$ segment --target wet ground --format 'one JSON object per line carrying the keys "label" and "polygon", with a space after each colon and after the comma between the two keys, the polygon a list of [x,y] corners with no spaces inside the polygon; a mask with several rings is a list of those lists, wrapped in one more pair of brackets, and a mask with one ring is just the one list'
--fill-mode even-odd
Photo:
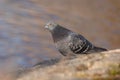
{"label": "wet ground", "polygon": [[5,78],[4,75],[11,73],[11,75],[6,78],[10,78],[13,73],[14,75],[19,69],[24,68],[28,68],[39,62],[43,60],[49,59],[57,57],[61,57],[61,56],[57,50],[56,50],[51,37],[50,33],[46,30],[44,28],[45,23],[49,21],[55,21],[64,26],[74,31],[83,35],[94,44],[108,49],[113,49],[120,48],[120,1],[118,0],[0,0],[0,77]]}

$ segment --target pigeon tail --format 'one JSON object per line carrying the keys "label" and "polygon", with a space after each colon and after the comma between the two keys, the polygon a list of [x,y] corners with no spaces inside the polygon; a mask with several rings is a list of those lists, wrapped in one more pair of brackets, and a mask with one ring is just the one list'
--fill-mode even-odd
{"label": "pigeon tail", "polygon": [[88,52],[88,53],[92,53],[99,52],[107,51],[107,49],[99,47],[95,47],[89,51]]}

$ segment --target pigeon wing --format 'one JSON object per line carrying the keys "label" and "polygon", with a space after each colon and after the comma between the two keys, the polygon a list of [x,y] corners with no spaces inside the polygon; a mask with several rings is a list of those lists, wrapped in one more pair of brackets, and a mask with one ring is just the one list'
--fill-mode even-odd
{"label": "pigeon wing", "polygon": [[76,54],[83,53],[85,53],[90,50],[91,47],[92,49],[92,44],[82,36],[77,34],[73,34],[72,36],[71,34],[71,40],[69,44],[69,47],[72,52]]}

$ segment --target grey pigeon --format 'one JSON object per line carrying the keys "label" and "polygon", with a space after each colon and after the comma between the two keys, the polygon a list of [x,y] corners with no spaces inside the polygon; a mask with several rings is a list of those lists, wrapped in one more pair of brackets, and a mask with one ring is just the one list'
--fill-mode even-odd
{"label": "grey pigeon", "polygon": [[58,24],[54,22],[50,22],[46,24],[45,27],[45,28],[51,32],[54,42],[57,48],[62,55],[67,56],[69,55],[70,57],[70,55],[83,54],[98,52],[106,51],[107,49],[102,48],[94,46],[94,45],[81,35],[70,30],[65,28]]}

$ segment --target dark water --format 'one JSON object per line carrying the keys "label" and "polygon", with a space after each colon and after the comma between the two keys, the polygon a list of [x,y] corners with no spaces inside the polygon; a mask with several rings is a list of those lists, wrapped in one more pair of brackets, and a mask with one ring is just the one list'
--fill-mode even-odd
{"label": "dark water", "polygon": [[[118,0],[0,0],[0,77],[5,80],[10,80],[10,77],[12,80],[14,75],[19,69],[24,68],[28,68],[37,63],[43,60],[49,59],[61,56],[53,44],[52,39],[50,33],[46,30],[44,28],[45,23],[49,21],[53,20],[66,27],[70,29],[83,35],[94,44],[108,49],[113,49],[120,48],[120,1]],[[8,75],[8,77],[4,77],[3,74]]]}

